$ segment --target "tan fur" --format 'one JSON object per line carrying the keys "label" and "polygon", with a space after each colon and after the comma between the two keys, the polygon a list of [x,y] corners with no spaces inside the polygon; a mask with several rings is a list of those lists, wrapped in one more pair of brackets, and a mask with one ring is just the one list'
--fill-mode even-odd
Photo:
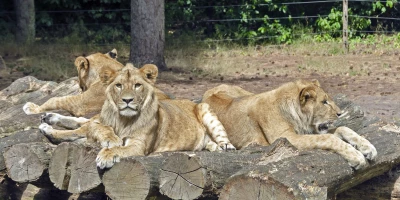
{"label": "tan fur", "polygon": [[[75,59],[75,64],[78,74],[79,85],[83,93],[77,95],[52,98],[40,106],[30,102],[26,103],[23,108],[26,114],[37,114],[55,110],[65,110],[75,116],[82,116],[91,113],[99,113],[106,98],[104,94],[107,86],[100,81],[100,71],[105,67],[112,69],[113,73],[123,68],[123,65],[116,60],[117,52],[114,48],[113,50],[105,54],[97,53],[84,57],[81,56]],[[160,98],[169,98],[165,94],[158,90],[156,91]],[[115,74],[103,74],[103,76],[112,76]]]}
{"label": "tan fur", "polygon": [[[299,81],[287,83],[274,90],[258,94],[253,94],[235,86],[222,85],[207,91],[203,97],[203,102],[208,103],[215,112],[227,131],[228,136],[233,145],[238,148],[242,148],[252,143],[257,143],[261,145],[269,145],[277,139],[281,137],[287,138],[293,145],[299,149],[323,149],[332,150],[346,158],[350,165],[358,169],[366,165],[364,155],[369,159],[374,159],[377,155],[375,147],[368,141],[347,127],[340,127],[336,129],[332,127],[332,123],[337,119],[341,112],[330,97],[321,89],[318,81],[309,81],[299,80]],[[334,134],[325,134],[329,131]]]}
{"label": "tan fur", "polygon": [[[210,145],[210,137],[222,149],[235,149],[230,143],[228,139],[224,128],[214,113],[209,109],[209,105],[205,103],[196,104],[188,100],[178,100],[164,99],[160,100],[153,85],[159,71],[155,65],[146,65],[140,69],[136,69],[132,65],[128,65],[115,75],[110,75],[104,76],[104,74],[114,74],[112,69],[103,69],[100,75],[102,82],[107,85],[106,94],[107,98],[102,108],[100,115],[91,119],[90,121],[77,130],[58,131],[53,129],[46,124],[41,124],[40,129],[50,137],[59,139],[72,137],[73,139],[84,137],[95,140],[101,143],[104,148],[99,152],[97,161],[99,168],[110,167],[122,157],[141,155],[147,155],[151,153],[159,152],[185,150],[192,150],[196,151],[211,147],[215,148],[216,145]],[[86,135],[79,129],[85,129],[88,134]]]}

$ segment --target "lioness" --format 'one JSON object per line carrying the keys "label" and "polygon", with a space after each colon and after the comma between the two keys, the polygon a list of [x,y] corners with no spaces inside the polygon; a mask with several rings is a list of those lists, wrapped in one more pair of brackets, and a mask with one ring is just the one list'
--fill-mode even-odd
{"label": "lioness", "polygon": [[[293,145],[299,149],[321,149],[332,150],[345,158],[351,166],[357,169],[361,168],[367,164],[364,156],[368,159],[374,159],[377,154],[375,147],[368,141],[349,128],[345,127],[333,128],[332,124],[342,113],[329,96],[320,86],[318,81],[311,81],[299,80],[299,81],[287,83],[274,90],[258,94],[254,94],[235,86],[221,85],[205,92],[203,96],[203,102],[208,103],[226,129],[230,140],[235,147],[239,149],[253,143],[257,143],[261,145],[268,145],[272,143],[277,139],[281,137],[287,138]],[[329,132],[334,134],[324,134]]]}
{"label": "lioness", "polygon": [[[117,50],[115,49],[105,54],[97,53],[85,57],[79,56],[74,63],[78,72],[79,85],[83,93],[75,95],[60,97],[53,97],[40,106],[28,101],[23,107],[24,112],[29,115],[42,113],[54,110],[64,110],[75,116],[82,116],[91,113],[95,114],[99,113],[106,97],[105,96],[105,90],[107,86],[102,83],[99,76],[100,72],[103,67],[107,67],[115,71],[121,70],[124,66],[116,60],[117,56]],[[55,113],[47,113],[43,117],[44,121],[52,125],[56,124],[69,129],[76,129],[89,120],[82,117],[81,118],[65,117]],[[157,94],[160,99],[170,98],[158,89],[157,88]],[[151,76],[151,72],[146,75]],[[107,76],[107,74],[103,74],[103,76]]]}
{"label": "lioness", "polygon": [[[101,168],[110,167],[121,158],[130,156],[141,155],[147,155],[151,153],[158,152],[186,150],[201,150],[205,148],[214,150],[218,147],[222,149],[235,149],[228,139],[224,128],[216,116],[209,108],[208,104],[204,103],[196,104],[188,100],[171,100],[169,99],[159,100],[153,85],[158,72],[156,65],[146,65],[140,69],[136,69],[130,63],[119,72],[117,72],[109,68],[103,68],[100,77],[103,83],[108,86],[106,90],[106,99],[99,116],[93,118],[87,123],[77,130],[56,130],[44,122],[39,127],[41,131],[51,138],[66,140],[71,140],[86,137],[100,142],[104,148],[99,153],[97,159],[97,165]],[[210,139],[207,134],[217,143],[210,142]],[[153,72],[150,77],[147,72]]]}
{"label": "lioness", "polygon": [[79,85],[83,93],[75,95],[60,97],[53,97],[40,106],[30,102],[27,102],[23,107],[24,112],[29,115],[42,113],[53,110],[65,110],[75,116],[82,116],[88,113],[95,112],[99,113],[105,99],[104,92],[106,87],[99,81],[99,72],[102,67],[105,66],[118,70],[123,68],[122,64],[116,60],[117,54],[116,48],[113,50],[105,54],[97,53],[84,57],[80,56],[75,60],[75,64],[78,74]]}

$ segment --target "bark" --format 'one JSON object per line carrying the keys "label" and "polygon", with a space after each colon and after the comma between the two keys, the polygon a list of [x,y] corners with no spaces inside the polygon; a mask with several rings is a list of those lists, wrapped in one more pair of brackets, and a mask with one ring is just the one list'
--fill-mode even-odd
{"label": "bark", "polygon": [[55,187],[62,190],[66,190],[71,193],[79,193],[86,192],[92,190],[102,190],[101,181],[100,177],[102,173],[98,171],[95,160],[99,149],[96,148],[86,147],[82,145],[78,145],[73,143],[62,143],[54,150],[52,158],[49,165],[49,176],[51,181]]}
{"label": "bark", "polygon": [[15,9],[17,26],[16,33],[16,39],[19,44],[31,44],[34,42],[35,38],[35,13],[34,0],[14,0],[14,5]]}
{"label": "bark", "polygon": [[364,199],[389,199],[396,200],[400,199],[400,166],[397,166],[383,175],[373,178],[363,183],[341,193],[337,195],[337,199],[343,200]]}
{"label": "bark", "polygon": [[166,66],[164,58],[165,28],[164,0],[131,0],[131,41],[130,60],[137,68],[145,64],[154,64],[161,70],[165,70]]}

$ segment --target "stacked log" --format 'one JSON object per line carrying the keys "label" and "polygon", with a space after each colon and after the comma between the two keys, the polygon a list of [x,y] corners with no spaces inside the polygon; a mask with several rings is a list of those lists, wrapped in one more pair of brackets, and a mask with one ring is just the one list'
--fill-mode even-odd
{"label": "stacked log", "polygon": [[51,181],[55,187],[61,190],[66,190],[71,193],[80,193],[89,191],[95,188],[102,191],[100,174],[97,168],[95,160],[99,149],[88,146],[85,146],[72,143],[62,143],[54,150],[52,158],[49,165],[49,176]]}
{"label": "stacked log", "polygon": [[[165,197],[178,199],[215,198],[227,199],[260,198],[268,198],[272,196],[278,199],[330,199],[343,192],[363,182],[388,171],[400,163],[400,135],[396,132],[387,131],[378,127],[370,126],[358,131],[375,145],[379,156],[364,169],[355,171],[347,164],[346,160],[337,154],[323,150],[301,151],[296,150],[286,139],[280,139],[269,146],[251,146],[240,151],[216,152],[173,152],[159,153],[148,156],[127,158],[116,164],[110,169],[103,171],[96,167],[95,160],[99,148],[71,143],[62,143],[55,148],[47,143],[34,143],[15,145],[7,150],[5,156],[8,172],[13,179],[21,181],[34,182],[38,180],[46,180],[61,190],[66,190],[71,193],[80,193],[96,191],[104,191],[113,199],[143,199],[155,196],[165,195]],[[398,190],[394,190],[392,196],[396,197]],[[399,181],[392,181],[394,187]],[[47,180],[43,176],[48,176]]]}
{"label": "stacked log", "polygon": [[50,159],[51,159],[53,150],[55,146],[49,143],[21,143],[13,146],[4,153],[5,162],[8,174],[11,179],[19,183],[29,182],[37,186],[45,187],[48,182],[46,179],[48,178],[48,171],[47,171]]}

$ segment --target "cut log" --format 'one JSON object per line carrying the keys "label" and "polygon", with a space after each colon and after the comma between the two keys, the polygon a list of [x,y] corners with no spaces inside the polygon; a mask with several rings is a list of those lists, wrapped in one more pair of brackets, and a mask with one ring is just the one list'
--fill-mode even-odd
{"label": "cut log", "polygon": [[200,197],[216,197],[228,178],[243,168],[247,168],[254,165],[262,165],[279,160],[283,158],[294,156],[298,154],[296,149],[285,139],[279,139],[269,146],[251,146],[240,151],[230,152],[196,152],[176,153],[170,156],[163,162],[159,181],[160,185],[160,193],[174,199],[194,199]]}
{"label": "cut log", "polygon": [[131,159],[117,164],[104,174],[103,178],[103,182],[107,195],[114,199],[119,200],[138,199],[145,199],[150,191],[150,180],[149,175],[146,170],[144,166],[139,162],[133,159]]}
{"label": "cut log", "polygon": [[226,179],[233,174],[244,167],[259,163],[264,164],[285,157],[297,155],[296,150],[290,145],[286,139],[280,139],[271,145],[266,147],[258,146],[249,147],[240,151],[230,152],[172,152],[158,153],[150,156],[140,157],[134,157],[122,159],[120,163],[116,163],[113,167],[105,172],[102,179],[107,195],[114,199],[142,199],[157,196],[166,195],[170,198],[187,199],[193,199],[199,197],[211,197],[216,198]]}
{"label": "cut log", "polygon": [[49,143],[23,143],[14,145],[3,154],[5,159],[8,176],[13,180],[20,183],[30,182],[31,183],[38,186],[45,185],[49,184],[47,171],[50,159],[52,155],[53,150],[55,146]]}
{"label": "cut log", "polygon": [[4,160],[3,153],[9,148],[14,145],[23,143],[36,142],[42,142],[49,143],[48,139],[41,133],[36,129],[37,130],[33,129],[31,130],[23,131],[19,132],[7,137],[3,138],[0,139],[0,171],[5,170],[6,168]]}
{"label": "cut log", "polygon": [[[293,195],[298,199],[328,199],[335,198],[337,194],[342,192],[371,178],[382,174],[390,169],[400,163],[400,155],[396,152],[400,152],[400,137],[398,133],[384,131],[373,127],[358,131],[365,134],[365,137],[374,144],[378,152],[378,158],[366,168],[361,170],[355,171],[350,167],[342,157],[337,154],[321,150],[315,151],[303,151],[300,156],[291,157],[263,166],[259,166],[248,169],[243,169],[230,178],[225,185],[221,193],[222,199],[230,198],[234,199],[240,197],[239,187],[245,187],[246,183],[240,184],[236,180],[246,180],[250,179],[261,180],[267,180],[272,179],[279,183],[279,187],[286,187],[288,195]],[[269,187],[270,182],[261,182],[265,187]],[[256,193],[263,190],[257,189]]]}
{"label": "cut log", "polygon": [[107,195],[113,199],[132,199],[132,200],[149,198],[150,197],[159,195],[158,190],[158,177],[160,172],[160,168],[161,164],[165,158],[165,155],[158,154],[144,157],[134,157],[126,158],[122,159],[120,163],[116,163],[113,167],[105,172],[102,179]]}
{"label": "cut log", "polygon": [[173,199],[194,199],[200,196],[203,192],[205,186],[206,178],[206,170],[202,164],[199,158],[194,155],[196,154],[190,155],[186,154],[176,153],[167,158],[164,162],[162,166],[162,170],[160,176],[160,192],[165,195]]}
{"label": "cut log", "polygon": [[54,150],[52,158],[49,165],[49,174],[51,182],[53,182],[55,187],[62,190],[66,190],[71,193],[79,193],[86,192],[95,188],[102,190],[101,185],[101,181],[100,174],[97,168],[95,160],[99,149],[90,147],[86,147],[82,145],[78,145],[73,143],[62,143]]}

